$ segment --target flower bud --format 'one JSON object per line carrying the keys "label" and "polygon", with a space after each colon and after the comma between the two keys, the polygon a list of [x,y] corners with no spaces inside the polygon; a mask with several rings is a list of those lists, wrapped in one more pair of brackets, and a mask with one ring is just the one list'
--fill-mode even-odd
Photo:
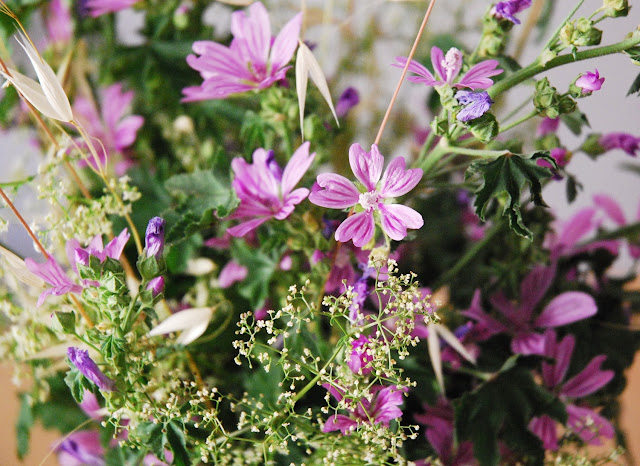
{"label": "flower bud", "polygon": [[98,386],[101,390],[110,391],[115,391],[115,382],[104,374],[90,357],[88,351],[73,347],[69,347],[67,350],[67,355],[72,364],[77,368],[79,372],[85,376],[89,380]]}
{"label": "flower bud", "polygon": [[162,276],[158,276],[149,281],[149,282],[146,288],[147,290],[151,290],[154,298],[163,292],[165,283],[164,282],[164,277]]}
{"label": "flower bud", "polygon": [[146,230],[145,241],[146,256],[149,257],[153,256],[157,258],[161,256],[164,248],[164,233],[165,221],[160,217],[155,217],[150,220]]}
{"label": "flower bud", "polygon": [[597,69],[595,69],[595,73],[587,72],[579,77],[576,81],[575,85],[580,88],[583,94],[591,93],[591,92],[600,90],[603,83],[605,79],[604,77],[601,78]]}
{"label": "flower bud", "polygon": [[628,0],[604,0],[603,5],[603,10],[604,16],[611,17],[618,17],[627,16],[629,11],[629,4]]}

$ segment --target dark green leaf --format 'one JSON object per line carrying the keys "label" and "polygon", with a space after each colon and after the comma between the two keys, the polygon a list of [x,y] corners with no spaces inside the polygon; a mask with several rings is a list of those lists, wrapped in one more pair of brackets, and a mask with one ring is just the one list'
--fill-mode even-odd
{"label": "dark green leaf", "polygon": [[173,454],[173,464],[179,466],[187,466],[191,464],[188,453],[186,449],[186,444],[183,429],[177,422],[171,421],[166,425],[167,434],[166,434],[169,445]]}
{"label": "dark green leaf", "polygon": [[225,217],[237,206],[238,200],[233,189],[231,189],[229,177],[210,171],[196,171],[189,174],[182,174],[171,177],[165,182],[165,186],[178,205],[176,211],[179,215],[177,222],[173,224],[168,232],[166,240],[171,242],[185,238],[199,230],[207,227],[213,223],[216,217]]}
{"label": "dark green leaf", "polygon": [[149,450],[158,458],[164,458],[164,448],[166,441],[166,435],[163,423],[144,422],[140,424],[137,430],[140,434],[141,439]]}
{"label": "dark green leaf", "polygon": [[19,459],[23,459],[25,455],[29,452],[30,431],[34,423],[34,418],[31,405],[29,398],[25,393],[20,396],[21,401],[20,406],[20,410],[17,422],[16,423],[17,447],[17,455]]}
{"label": "dark green leaf", "polygon": [[84,393],[85,389],[89,391],[93,388],[91,382],[86,379],[76,368],[72,368],[66,375],[64,380],[67,385],[70,389],[74,400],[78,403],[82,402]]}
{"label": "dark green leaf", "polygon": [[75,334],[75,314],[72,312],[56,312],[55,314],[65,334]]}
{"label": "dark green leaf", "polygon": [[578,110],[571,113],[562,114],[560,117],[563,122],[565,123],[572,133],[576,135],[580,135],[584,126],[588,127],[590,126],[586,115]]}
{"label": "dark green leaf", "polygon": [[543,159],[549,162],[552,166],[556,166],[555,160],[545,152],[536,152],[529,155],[506,154],[490,161],[475,161],[469,167],[466,174],[467,178],[478,172],[482,177],[484,182],[475,193],[477,196],[475,202],[476,214],[484,221],[487,207],[490,200],[496,198],[503,204],[503,215],[508,217],[511,229],[518,234],[532,240],[532,232],[523,224],[520,208],[520,193],[526,183],[530,186],[531,198],[536,205],[547,207],[542,198],[542,189],[541,180],[551,176],[550,170],[537,165],[537,160]]}
{"label": "dark green leaf", "polygon": [[640,46],[637,46],[626,50],[625,52],[630,58],[634,64],[639,65],[640,65]]}
{"label": "dark green leaf", "polygon": [[262,306],[268,295],[270,280],[278,264],[278,251],[271,250],[269,255],[261,250],[256,250],[245,243],[235,242],[233,249],[232,254],[237,261],[248,269],[248,274],[246,278],[238,284],[238,290],[241,295],[250,301],[253,308],[257,309]]}
{"label": "dark green leaf", "polygon": [[640,73],[635,79],[626,95],[628,96],[636,93],[640,94]]}
{"label": "dark green leaf", "polygon": [[579,190],[583,188],[581,183],[577,181],[574,175],[568,175],[566,187],[566,193],[568,202],[571,203],[576,199]]}

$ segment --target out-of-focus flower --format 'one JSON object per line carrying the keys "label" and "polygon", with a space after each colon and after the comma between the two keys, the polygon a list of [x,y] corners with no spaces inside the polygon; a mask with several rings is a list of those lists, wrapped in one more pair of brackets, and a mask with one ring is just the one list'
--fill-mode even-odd
{"label": "out-of-focus flower", "polygon": [[[594,393],[607,384],[614,376],[614,372],[610,370],[602,371],[600,367],[606,359],[606,355],[599,355],[592,359],[583,370],[570,379],[563,383],[570,364],[575,344],[575,336],[567,335],[558,343],[554,330],[545,331],[545,350],[543,355],[554,360],[554,363],[542,362],[543,383],[547,388],[556,392],[561,400],[566,403],[568,418],[567,425],[585,442],[590,445],[601,445],[601,437],[612,438],[615,432],[613,426],[603,417],[590,408],[573,404],[572,400],[585,397]],[[545,449],[558,450],[556,427],[556,421],[546,415],[532,418],[528,428],[542,440]]]}
{"label": "out-of-focus flower", "polygon": [[60,296],[70,292],[78,294],[82,292],[83,287],[75,283],[68,277],[54,258],[50,256],[45,262],[41,264],[36,262],[30,258],[25,259],[24,262],[29,271],[51,286],[42,292],[37,302],[37,306],[41,306],[48,295]]}
{"label": "out-of-focus flower", "polygon": [[617,132],[613,132],[601,136],[598,142],[605,150],[620,149],[632,156],[636,156],[638,151],[640,148],[640,138],[627,133]]}
{"label": "out-of-focus flower", "polygon": [[[564,168],[568,164],[572,157],[572,153],[561,147],[557,147],[550,151],[550,155],[556,162],[559,169]],[[552,165],[546,160],[542,159],[538,159],[536,162],[538,166],[544,167],[550,169],[553,174],[553,179],[561,181],[562,177]]]}
{"label": "out-of-focus flower", "polygon": [[77,431],[66,435],[64,439],[56,448],[59,464],[66,466],[104,466],[106,463],[104,456],[105,451],[100,442],[100,435],[98,431]]}
{"label": "out-of-focus flower", "polygon": [[351,352],[347,364],[351,371],[356,374],[368,375],[373,369],[369,365],[373,358],[369,345],[372,340],[368,337],[364,335],[360,335],[360,337],[351,342]]}
{"label": "out-of-focus flower", "polygon": [[64,0],[52,0],[49,4],[46,11],[45,25],[47,30],[49,40],[54,46],[67,44],[71,39],[73,32],[73,23],[69,6]]}
{"label": "out-of-focus flower", "polygon": [[10,68],[7,72],[0,68],[0,74],[16,88],[35,108],[46,116],[65,122],[71,122],[74,118],[70,103],[66,94],[55,73],[40,55],[31,42],[25,35],[21,33],[21,37],[15,38],[27,54],[37,75],[39,83]]}
{"label": "out-of-focus flower", "polygon": [[548,117],[544,117],[537,129],[537,134],[536,132],[537,137],[543,137],[547,135],[547,134],[551,134],[555,133],[558,129],[560,121],[560,118],[553,119]]}
{"label": "out-of-focus flower", "polygon": [[166,334],[173,332],[182,331],[176,341],[178,344],[187,345],[194,341],[206,331],[214,309],[208,307],[196,308],[185,309],[173,314],[151,330],[148,335],[155,336]]}
{"label": "out-of-focus flower", "polygon": [[[493,81],[489,78],[503,72],[502,68],[497,70],[498,60],[486,60],[473,66],[456,82],[454,82],[458,76],[462,67],[462,53],[456,48],[451,48],[445,56],[439,47],[432,47],[431,52],[431,59],[433,67],[438,77],[437,78],[425,67],[419,63],[412,60],[407,70],[417,75],[406,78],[411,82],[422,83],[429,86],[436,86],[449,85],[457,88],[486,89],[493,85]],[[407,57],[396,57],[396,63],[391,65],[402,69],[406,65]]]}
{"label": "out-of-focus flower", "polygon": [[158,295],[164,291],[165,281],[164,282],[164,277],[160,276],[154,278],[150,280],[146,288],[147,290],[151,290],[154,297],[158,296]]}
{"label": "out-of-focus flower", "polygon": [[[406,388],[400,389],[394,386],[385,387],[381,386],[373,386],[370,390],[373,395],[370,401],[364,397],[358,401],[355,410],[350,411],[349,416],[341,414],[332,415],[328,418],[323,427],[323,432],[328,432],[340,430],[342,434],[347,435],[357,428],[358,424],[363,423],[380,423],[385,426],[388,427],[391,420],[396,419],[402,416],[402,411],[399,407],[403,402],[403,395],[407,390]],[[343,394],[336,387],[329,384],[322,384],[339,402],[343,399]]]}
{"label": "out-of-focus flower", "polygon": [[352,171],[365,190],[361,193],[353,183],[341,175],[330,173],[319,174],[317,184],[323,189],[311,193],[309,199],[313,203],[326,208],[344,209],[356,206],[358,212],[348,217],[336,230],[335,237],[337,241],[346,242],[352,239],[355,247],[362,247],[371,241],[375,232],[375,211],[379,216],[382,230],[390,238],[398,241],[406,237],[408,228],[419,229],[424,223],[421,215],[413,209],[403,205],[392,203],[392,199],[406,194],[418,184],[423,174],[421,169],[406,169],[405,159],[399,157],[393,160],[382,175],[384,160],[376,145],[371,145],[371,152],[365,152],[358,143],[352,145],[349,151],[349,159]]}
{"label": "out-of-focus flower", "polygon": [[98,420],[102,419],[103,415],[101,411],[102,409],[95,394],[90,391],[85,389],[83,393],[82,401],[78,404],[85,414],[93,419]]}
{"label": "out-of-focus flower", "polygon": [[336,105],[335,110],[337,116],[341,118],[347,115],[348,112],[359,103],[360,100],[358,91],[353,87],[347,87],[340,96]]}
{"label": "out-of-focus flower", "polygon": [[[136,141],[137,133],[144,123],[144,118],[139,115],[128,115],[131,103],[134,98],[134,91],[123,92],[121,83],[117,83],[105,88],[101,93],[100,114],[91,100],[81,96],[75,99],[73,109],[75,117],[83,126],[90,136],[99,140],[101,144],[93,144],[98,154],[100,164],[104,165],[111,154],[116,153],[126,156],[126,150]],[[123,173],[132,162],[128,161],[116,167],[117,173]],[[78,144],[81,148],[86,148],[86,142],[79,139]],[[97,169],[96,162],[91,157],[87,160]]]}
{"label": "out-of-focus flower", "polygon": [[476,93],[469,91],[458,91],[455,96],[459,103],[465,106],[462,110],[459,111],[456,117],[458,121],[466,122],[480,117],[486,113],[494,102],[490,97],[486,91]]}
{"label": "out-of-focus flower", "polygon": [[417,422],[426,426],[425,431],[425,436],[436,452],[440,461],[447,466],[471,466],[477,463],[473,454],[473,446],[471,442],[465,441],[458,444],[454,440],[454,409],[448,399],[442,397],[438,399],[437,403],[433,406],[425,405],[425,413],[414,415]]}
{"label": "out-of-focus flower", "polygon": [[83,350],[75,347],[69,347],[67,350],[67,355],[72,364],[89,380],[99,387],[102,390],[109,391],[113,391],[116,389],[115,382],[104,374],[98,367],[95,362],[91,359],[87,350]]}
{"label": "out-of-focus flower", "polygon": [[120,11],[130,7],[141,0],[85,0],[83,6],[83,10],[88,12],[89,16],[96,17],[103,15]]}
{"label": "out-of-focus flower", "polygon": [[512,333],[511,349],[513,353],[529,355],[534,354],[542,354],[544,350],[544,335],[535,332],[535,328],[545,328],[563,326],[595,315],[597,311],[597,306],[593,297],[586,293],[571,291],[562,293],[551,300],[536,318],[533,313],[538,304],[544,297],[551,285],[555,276],[555,270],[553,266],[549,267],[537,266],[522,281],[520,289],[520,304],[517,306],[500,291],[490,297],[491,304],[503,317],[504,321],[496,319],[485,312],[480,305],[479,291],[477,291],[471,308],[462,313],[466,316],[475,320],[485,328],[487,338],[493,335],[501,333]]}
{"label": "out-of-focus flower", "polygon": [[187,63],[194,69],[199,71],[204,81],[200,86],[188,87],[183,90],[185,102],[213,99],[222,99],[232,94],[267,88],[278,81],[284,79],[286,72],[290,67],[285,65],[291,60],[298,43],[302,17],[299,13],[285,25],[276,38],[272,40],[270,19],[266,9],[262,3],[256,1],[248,9],[248,15],[243,11],[233,12],[231,22],[231,31],[234,37],[229,47],[210,41],[198,41],[193,43],[193,51],[200,56],[192,55],[187,56]]}
{"label": "out-of-focus flower", "polygon": [[515,24],[520,24],[520,20],[514,16],[516,14],[530,7],[531,5],[531,0],[508,0],[499,2],[492,8],[491,13],[495,18],[507,20]]}
{"label": "out-of-focus flower", "polygon": [[[619,226],[622,227],[628,223],[620,205],[612,198],[605,194],[599,194],[594,196],[594,203],[598,209],[599,208],[612,220]],[[630,255],[635,259],[640,259],[640,244],[639,240],[634,242],[629,242],[628,246]],[[640,204],[639,204],[635,219],[635,221],[640,221]]]}
{"label": "out-of-focus flower", "polygon": [[149,221],[145,235],[145,249],[147,257],[155,256],[156,258],[161,257],[164,249],[164,233],[166,221],[160,217],[154,217]]}
{"label": "out-of-focus flower", "polygon": [[581,88],[583,93],[587,93],[600,90],[603,82],[606,81],[604,77],[600,78],[599,73],[597,69],[595,69],[595,73],[591,72],[587,72],[579,77],[576,81],[575,85]]}
{"label": "out-of-focus flower", "polygon": [[248,273],[248,269],[234,260],[231,260],[226,264],[220,272],[218,279],[219,287],[222,288],[228,288],[235,283],[243,280],[247,277]]}
{"label": "out-of-focus flower", "polygon": [[280,168],[274,158],[273,152],[258,148],[253,154],[253,164],[248,164],[243,158],[235,158],[232,162],[232,168],[234,172],[234,178],[232,185],[240,201],[239,207],[228,219],[241,219],[242,223],[228,229],[229,234],[238,237],[244,236],[271,218],[282,220],[288,217],[293,211],[296,205],[303,201],[310,192],[307,188],[293,189],[303,177],[315,158],[315,153],[309,153],[310,142],[305,142],[296,150],[283,171]]}

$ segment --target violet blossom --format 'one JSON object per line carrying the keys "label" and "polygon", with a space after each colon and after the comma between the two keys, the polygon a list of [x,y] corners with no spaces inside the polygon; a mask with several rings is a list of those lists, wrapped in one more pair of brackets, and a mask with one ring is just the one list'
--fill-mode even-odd
{"label": "violet blossom", "polygon": [[599,73],[597,69],[595,69],[595,73],[587,72],[578,78],[575,83],[576,86],[582,89],[583,94],[591,92],[600,90],[602,85],[605,80],[605,77],[600,78]]}
{"label": "violet blossom", "polygon": [[621,149],[628,154],[635,157],[640,149],[640,138],[627,133],[618,132],[614,132],[603,135],[599,139],[599,144],[606,150]]}
{"label": "violet blossom", "polygon": [[520,24],[520,20],[514,16],[516,14],[530,7],[531,5],[531,0],[508,0],[499,2],[492,8],[491,13],[493,16],[499,19],[507,20],[515,24]]}
{"label": "violet blossom", "polygon": [[164,249],[164,233],[166,221],[160,217],[153,217],[148,223],[145,235],[145,248],[146,256],[149,257],[153,256],[157,258],[161,257]]}
{"label": "violet blossom", "polygon": [[[77,97],[74,102],[73,107],[74,116],[84,127],[92,138],[98,139],[101,144],[94,143],[101,167],[105,165],[109,156],[114,153],[126,156],[126,150],[135,142],[138,131],[144,123],[144,118],[139,115],[129,115],[131,104],[134,98],[134,91],[123,92],[122,83],[116,83],[106,88],[101,92],[100,107],[100,113],[96,108],[95,104],[89,99],[82,97]],[[131,161],[126,161],[116,165],[116,173],[121,174],[131,165]],[[86,159],[94,168],[98,168],[93,156]],[[86,148],[86,142],[82,140],[76,141],[80,147]],[[84,159],[81,164],[85,164]]]}
{"label": "violet blossom", "polygon": [[192,55],[187,56],[187,63],[194,69],[199,71],[204,81],[200,86],[186,87],[183,91],[184,95],[183,102],[225,98],[232,94],[245,92],[256,89],[264,89],[283,79],[290,66],[286,66],[291,59],[298,44],[302,15],[298,14],[285,25],[275,39],[272,38],[270,20],[266,9],[261,2],[257,2],[248,7],[248,14],[243,11],[235,11],[231,17],[231,31],[234,37],[229,47],[210,41],[196,41],[193,45],[193,51],[200,56]]}
{"label": "violet blossom", "polygon": [[305,142],[296,150],[283,171],[275,161],[273,152],[260,148],[253,152],[253,164],[248,163],[242,158],[234,158],[231,164],[234,174],[232,185],[241,203],[236,210],[228,219],[240,219],[242,223],[228,229],[229,234],[236,237],[241,237],[254,230],[269,219],[283,220],[292,213],[296,205],[303,201],[310,192],[307,188],[294,189],[312,163],[315,157],[315,153],[309,154],[310,142]]}
{"label": "violet blossom", "polygon": [[151,291],[154,298],[164,291],[165,282],[163,276],[158,276],[149,281],[147,285],[146,289]]}
{"label": "violet blossom", "polygon": [[97,431],[82,431],[72,432],[65,436],[63,440],[56,446],[56,450],[59,464],[67,466],[104,466],[106,463],[104,456],[105,452],[100,440],[100,433]]}
{"label": "violet blossom", "polygon": [[472,306],[462,314],[473,319],[485,327],[487,337],[502,333],[512,334],[511,349],[513,353],[527,355],[544,353],[544,336],[536,332],[536,328],[545,328],[563,326],[595,315],[597,311],[597,306],[593,297],[586,293],[573,291],[565,292],[552,299],[544,308],[538,316],[534,316],[534,311],[549,289],[555,276],[555,267],[536,266],[523,280],[520,289],[520,304],[516,305],[501,292],[496,293],[490,297],[491,304],[502,316],[502,320],[493,317],[485,312],[480,305],[479,291],[476,292]]}
{"label": "violet blossom", "polygon": [[[497,68],[498,60],[486,60],[471,67],[460,79],[455,82],[461,70],[463,62],[461,51],[456,48],[450,48],[445,56],[441,49],[434,46],[431,50],[431,60],[436,76],[421,64],[412,60],[407,70],[417,75],[406,78],[411,82],[420,83],[430,86],[438,86],[447,85],[458,88],[486,89],[494,84],[490,77],[500,74],[503,70]],[[407,57],[396,57],[396,63],[391,65],[402,69],[406,65]]]}
{"label": "violet blossom", "polygon": [[49,4],[46,10],[45,23],[50,42],[55,46],[60,46],[68,44],[72,37],[73,33],[73,23],[70,10],[67,4],[64,0],[52,0]]}
{"label": "violet blossom", "polygon": [[234,260],[231,260],[226,264],[220,272],[218,277],[219,287],[224,289],[231,287],[234,283],[239,282],[243,280],[247,277],[248,273],[248,269]]}
{"label": "violet blossom", "polygon": [[27,268],[35,275],[43,280],[52,286],[41,293],[37,302],[38,307],[42,305],[47,297],[51,295],[56,296],[64,295],[70,292],[77,294],[82,293],[83,287],[75,283],[68,277],[54,258],[50,255],[44,263],[38,263],[30,258],[26,258],[24,262]]}
{"label": "violet blossom", "polygon": [[75,347],[69,347],[67,350],[67,355],[72,364],[77,368],[79,372],[96,385],[102,390],[107,391],[115,391],[116,389],[115,382],[104,374],[98,367],[95,362],[91,359],[87,350],[83,350]]}
{"label": "violet blossom", "polygon": [[372,341],[368,336],[360,335],[359,337],[351,342],[351,350],[347,364],[350,370],[355,374],[367,375],[373,370],[369,363],[374,359],[369,346]]}
{"label": "violet blossom", "polygon": [[141,0],[85,0],[83,3],[83,10],[88,12],[89,15],[93,17],[97,17],[105,14],[114,13],[130,7]]}
{"label": "violet blossom", "polygon": [[486,113],[494,102],[486,91],[476,93],[469,91],[458,91],[455,96],[459,103],[465,106],[464,108],[457,113],[456,119],[462,122],[466,122],[480,117]]}
{"label": "violet blossom", "polygon": [[353,87],[347,87],[340,96],[336,105],[335,108],[336,115],[340,118],[346,116],[349,111],[358,104],[360,100],[358,91]]}
{"label": "violet blossom", "polygon": [[[545,350],[543,355],[554,360],[554,363],[542,362],[542,376],[545,387],[556,392],[561,400],[566,403],[568,418],[567,425],[585,442],[590,445],[601,445],[600,437],[613,438],[615,432],[613,426],[604,418],[589,407],[573,404],[573,400],[591,395],[607,384],[615,376],[613,371],[599,369],[606,359],[606,355],[600,355],[593,358],[582,371],[565,382],[565,378],[569,368],[575,345],[575,336],[567,335],[558,343],[554,330],[545,331]],[[549,450],[558,450],[558,444],[556,430],[556,421],[547,415],[532,418],[528,428],[541,439],[545,448]]]}
{"label": "violet blossom", "polygon": [[101,263],[108,257],[117,260],[119,260],[125,246],[130,237],[127,229],[125,227],[118,236],[113,239],[105,246],[103,246],[102,236],[98,235],[94,236],[89,245],[85,248],[81,248],[78,239],[73,239],[66,242],[66,253],[72,268],[76,273],[78,263],[84,266],[89,266],[89,256],[97,257]]}
{"label": "violet blossom", "polygon": [[[403,396],[407,389],[405,388],[400,389],[394,386],[382,387],[384,386],[373,386],[370,390],[373,396],[370,401],[364,397],[357,401],[355,409],[349,411],[349,415],[337,414],[330,416],[325,423],[322,429],[325,433],[333,431],[340,430],[343,435],[348,435],[362,423],[370,423],[381,424],[388,427],[391,420],[396,419],[402,416],[402,411],[399,407],[403,402]],[[324,383],[323,385],[337,401],[341,402],[343,398],[343,394],[339,389],[332,385]]]}
{"label": "violet blossom", "polygon": [[449,400],[441,396],[433,406],[425,405],[425,413],[414,415],[417,422],[426,426],[425,431],[425,436],[436,452],[439,460],[446,466],[468,466],[477,464],[473,454],[473,445],[470,441],[466,441],[459,443],[455,441],[454,432],[454,410]]}
{"label": "violet blossom", "polygon": [[549,134],[555,134],[558,129],[560,121],[560,117],[553,119],[548,117],[544,117],[537,129],[536,133],[537,137],[543,137]]}
{"label": "violet blossom", "polygon": [[369,152],[365,152],[358,143],[352,145],[349,151],[349,159],[352,171],[360,183],[359,188],[343,176],[331,173],[318,174],[317,183],[322,189],[311,193],[309,199],[312,203],[326,208],[343,209],[354,207],[357,213],[349,216],[335,231],[335,240],[342,242],[352,240],[355,247],[362,247],[373,239],[375,231],[375,223],[377,218],[384,233],[392,239],[398,241],[406,237],[408,228],[419,229],[424,223],[421,215],[412,208],[392,202],[395,198],[406,194],[418,184],[423,174],[421,169],[406,169],[405,160],[401,157],[394,159],[387,167],[382,176],[384,160],[378,149],[377,145],[373,144]]}

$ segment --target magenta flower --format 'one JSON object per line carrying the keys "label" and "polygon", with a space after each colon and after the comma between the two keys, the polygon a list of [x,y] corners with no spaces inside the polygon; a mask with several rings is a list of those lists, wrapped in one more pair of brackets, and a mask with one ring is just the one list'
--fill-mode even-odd
{"label": "magenta flower", "polygon": [[549,134],[553,134],[557,132],[560,122],[560,118],[553,119],[548,117],[544,117],[537,129],[536,133],[537,137],[543,137]]}
{"label": "magenta flower", "polygon": [[199,71],[204,81],[201,85],[183,89],[183,102],[225,98],[232,94],[267,88],[278,81],[284,79],[286,72],[290,67],[286,66],[292,58],[298,43],[302,17],[299,13],[285,25],[276,38],[272,40],[270,20],[266,9],[261,2],[255,2],[248,9],[248,15],[243,11],[233,12],[231,22],[231,31],[234,37],[229,47],[210,41],[198,41],[193,43],[193,51],[200,56],[192,55],[187,56],[187,63],[194,69]]}
{"label": "magenta flower", "polygon": [[359,103],[360,99],[358,91],[353,87],[347,87],[340,96],[336,105],[335,108],[336,115],[341,118],[347,115],[349,111]]}
{"label": "magenta flower", "polygon": [[443,465],[448,466],[469,466],[477,464],[473,454],[473,446],[470,441],[466,441],[459,443],[455,441],[454,434],[454,409],[450,402],[445,398],[439,398],[437,402],[434,406],[425,405],[425,414],[417,414],[414,416],[417,422],[426,426],[425,431],[425,436],[434,449]]}
{"label": "magenta flower", "polygon": [[77,273],[77,262],[85,266],[89,266],[89,256],[97,257],[101,263],[108,257],[117,260],[119,260],[125,246],[130,237],[126,227],[118,236],[113,239],[104,247],[101,235],[96,235],[86,248],[81,248],[79,241],[75,239],[69,240],[66,244],[66,252],[72,269]]}
{"label": "magenta flower", "polygon": [[464,108],[457,113],[456,118],[458,121],[465,122],[478,118],[485,114],[490,108],[492,103],[494,103],[486,91],[476,93],[469,91],[458,91],[455,96],[459,103],[465,106]]}
{"label": "magenta flower", "polygon": [[274,158],[273,152],[258,148],[253,154],[253,164],[248,164],[243,158],[234,158],[231,165],[235,175],[232,185],[240,201],[239,207],[228,219],[241,219],[242,223],[228,229],[229,234],[236,237],[241,237],[252,231],[271,218],[282,220],[288,217],[293,211],[296,205],[303,201],[310,192],[307,188],[292,189],[297,185],[312,163],[315,157],[315,153],[309,154],[309,142],[305,142],[296,150],[283,171],[279,167]]}
{"label": "magenta flower", "polygon": [[579,77],[576,81],[575,85],[581,88],[583,94],[591,92],[600,90],[603,82],[606,81],[604,77],[600,78],[599,73],[597,69],[595,69],[595,73],[587,72]]}
{"label": "magenta flower", "polygon": [[[610,370],[602,371],[600,367],[606,359],[605,354],[594,357],[581,372],[563,383],[570,364],[575,344],[575,337],[567,334],[561,341],[557,343],[555,331],[547,330],[544,335],[545,341],[545,347],[544,356],[554,359],[554,363],[542,362],[543,383],[547,388],[556,392],[561,400],[566,403],[568,418],[567,424],[582,440],[591,445],[601,445],[600,437],[612,438],[615,432],[613,426],[604,418],[588,407],[575,405],[570,401],[591,395],[607,384],[614,376],[614,372]],[[551,450],[557,450],[558,446],[556,430],[556,421],[546,415],[531,419],[529,429],[537,435],[543,442],[545,448]]]}
{"label": "magenta flower", "polygon": [[[399,407],[403,402],[403,396],[407,389],[405,388],[400,389],[393,386],[386,387],[380,386],[373,386],[370,390],[373,395],[371,402],[365,398],[358,400],[355,410],[350,411],[349,415],[338,414],[330,416],[325,423],[322,429],[325,433],[333,431],[340,430],[343,435],[348,435],[362,423],[370,423],[381,424],[388,427],[391,420],[396,419],[402,416],[402,411]],[[322,384],[339,402],[343,399],[343,395],[340,390],[329,384]]]}
{"label": "magenta flower", "polygon": [[[561,147],[557,147],[550,151],[550,156],[555,160],[559,170],[563,168],[568,164],[572,157],[572,153]],[[563,177],[559,173],[547,160],[542,159],[538,159],[536,162],[538,166],[544,167],[550,169],[553,174],[553,180],[562,180]]]}
{"label": "magenta flower", "polygon": [[639,138],[627,133],[616,132],[610,133],[601,136],[598,142],[605,150],[621,149],[628,154],[635,157],[640,147],[640,138]]}
{"label": "magenta flower", "polygon": [[71,39],[73,32],[73,23],[70,10],[66,2],[62,0],[52,0],[47,7],[45,21],[49,39],[54,46],[67,44]]}
{"label": "magenta flower", "polygon": [[106,14],[117,12],[130,7],[141,0],[86,0],[83,5],[85,10],[88,11],[89,15],[93,17],[97,17]]}
{"label": "magenta flower", "polygon": [[[116,83],[104,89],[101,94],[101,111],[99,115],[93,102],[83,97],[76,98],[73,107],[74,116],[85,128],[91,136],[99,140],[102,144],[94,143],[99,156],[100,165],[104,165],[109,155],[115,152],[121,155],[126,155],[126,150],[136,141],[137,131],[143,126],[144,118],[138,115],[128,115],[130,106],[134,98],[134,91],[122,92],[122,84]],[[117,167],[118,173],[124,173],[130,162]],[[88,161],[96,168],[96,163],[91,156]],[[86,147],[86,143],[82,141],[77,142],[82,147]]]}
{"label": "magenta flower", "polygon": [[146,288],[147,290],[151,290],[153,298],[157,296],[164,291],[165,282],[164,277],[158,276],[149,281]]}
{"label": "magenta flower", "polygon": [[244,266],[233,260],[230,260],[224,267],[220,272],[218,277],[219,287],[224,289],[231,287],[234,283],[239,282],[243,280],[247,277],[248,273],[248,269]]}
{"label": "magenta flower", "polygon": [[45,262],[41,264],[36,262],[30,258],[24,260],[26,267],[35,275],[39,277],[52,287],[47,289],[41,293],[37,302],[38,307],[42,305],[48,295],[60,296],[70,292],[78,294],[82,292],[83,287],[75,283],[68,277],[54,258],[50,256]]}
{"label": "magenta flower", "polygon": [[511,349],[513,353],[526,355],[535,354],[542,354],[544,350],[544,335],[535,332],[535,329],[563,326],[596,315],[597,307],[593,297],[583,292],[565,292],[557,296],[549,302],[538,316],[534,316],[534,311],[539,303],[544,297],[552,283],[555,275],[554,266],[549,267],[537,266],[524,279],[521,284],[520,295],[520,303],[518,307],[501,292],[490,297],[491,305],[502,315],[503,320],[496,319],[485,312],[480,305],[479,292],[476,292],[471,308],[462,313],[467,317],[472,318],[485,327],[487,338],[500,333],[512,333]]}
{"label": "magenta flower", "polygon": [[344,209],[356,206],[356,213],[348,217],[336,230],[335,237],[337,241],[346,242],[352,239],[355,247],[361,247],[369,243],[374,236],[376,218],[387,237],[398,241],[406,237],[408,228],[420,229],[424,223],[421,214],[406,206],[393,203],[393,198],[406,194],[418,184],[423,174],[421,169],[405,169],[405,160],[401,156],[393,160],[382,175],[384,160],[376,145],[371,145],[371,152],[365,152],[358,143],[352,145],[349,151],[349,160],[353,172],[360,183],[360,190],[350,181],[343,176],[331,173],[320,174],[316,181],[322,189],[311,193],[308,199],[315,204],[327,208]]}
{"label": "magenta flower", "polygon": [[157,258],[162,257],[164,246],[164,232],[166,223],[164,219],[160,217],[153,217],[148,223],[145,235],[145,252],[147,257],[153,256]]}
{"label": "magenta flower", "polygon": [[373,356],[369,347],[372,341],[370,338],[364,335],[360,335],[360,337],[351,342],[351,352],[347,364],[351,371],[355,374],[367,375],[367,374],[371,373],[372,369],[369,364],[373,360]]}
{"label": "magenta flower", "polygon": [[104,457],[105,452],[100,440],[100,433],[97,431],[77,431],[66,435],[64,439],[56,448],[59,464],[67,466],[102,466],[106,465],[106,461]]}
{"label": "magenta flower", "polygon": [[[462,67],[463,60],[462,53],[456,48],[451,48],[445,56],[441,49],[434,46],[431,50],[431,59],[437,78],[425,67],[419,63],[412,60],[407,70],[417,75],[406,78],[411,82],[422,83],[429,86],[438,86],[447,85],[458,88],[482,89],[486,89],[493,85],[493,80],[488,78],[502,73],[503,69],[497,69],[498,64],[498,60],[487,60],[473,66],[456,82],[454,82],[458,76]],[[391,65],[402,69],[406,65],[407,57],[396,57],[396,63]]]}
{"label": "magenta flower", "polygon": [[102,390],[109,391],[116,391],[115,382],[104,374],[90,357],[88,351],[73,347],[69,347],[67,350],[67,355],[72,364],[77,368],[79,372],[96,385]]}
{"label": "magenta flower", "polygon": [[531,5],[531,0],[508,0],[499,2],[492,8],[491,13],[493,16],[499,19],[507,20],[515,24],[520,24],[520,20],[515,17],[514,15],[530,7]]}

